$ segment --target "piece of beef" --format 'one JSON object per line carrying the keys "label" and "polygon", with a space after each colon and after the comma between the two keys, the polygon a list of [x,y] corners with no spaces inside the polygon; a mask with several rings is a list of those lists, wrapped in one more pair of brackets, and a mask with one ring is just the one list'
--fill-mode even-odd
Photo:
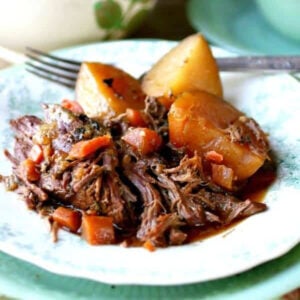
{"label": "piece of beef", "polygon": [[137,233],[137,238],[142,242],[150,241],[153,245],[162,247],[171,244],[180,244],[184,242],[187,236],[187,235],[180,230],[180,226],[184,224],[180,219],[177,212],[172,212],[166,205],[166,203],[157,184],[157,180],[151,175],[151,170],[149,167],[149,160],[140,160],[136,162],[128,161],[124,167],[126,176],[137,189],[142,200],[142,206],[141,221]]}
{"label": "piece of beef", "polygon": [[42,202],[46,201],[49,197],[47,193],[38,185],[38,182],[30,182],[27,178],[23,171],[23,169],[21,165],[18,165],[14,170],[14,174],[24,185],[28,190],[35,194],[38,200]]}
{"label": "piece of beef", "polygon": [[122,228],[126,225],[130,227],[135,221],[135,215],[132,208],[132,203],[136,202],[136,197],[122,181],[117,171],[118,161],[116,150],[113,148],[108,148],[95,154],[84,160],[76,160],[66,165],[65,169],[57,175],[56,171],[60,168],[53,162],[48,168],[47,172],[42,173],[39,183],[42,188],[61,202],[85,211],[93,211],[98,214],[103,215],[112,216],[115,224]]}
{"label": "piece of beef", "polygon": [[42,120],[37,117],[33,116],[24,116],[17,119],[10,121],[10,124],[15,134],[16,141],[14,145],[14,154],[11,156],[15,159],[10,159],[15,165],[28,158],[28,154],[32,147],[33,143],[33,138],[38,131],[39,127],[42,123]]}
{"label": "piece of beef", "polygon": [[259,155],[264,155],[268,152],[269,148],[268,139],[267,141],[266,135],[261,129],[260,127],[254,119],[245,116],[241,116],[226,130],[230,135],[231,141],[239,143],[248,145],[254,153],[256,153]]}
{"label": "piece of beef", "polygon": [[169,213],[165,214],[160,214],[152,221],[156,221],[150,227],[146,227],[147,229],[146,236],[144,231],[145,227],[142,223],[137,235],[140,240],[144,241],[149,240],[156,246],[164,247],[169,244],[178,245],[183,243],[186,239],[187,235],[182,232],[179,228],[182,224],[177,214],[175,213]]}
{"label": "piece of beef", "polygon": [[218,216],[222,222],[223,225],[229,225],[232,221],[244,218],[249,216],[260,212],[266,210],[267,207],[266,204],[252,201],[248,199],[243,201],[231,195],[219,193],[212,193],[204,192],[203,195],[205,197],[215,204],[212,212]]}
{"label": "piece of beef", "polygon": [[145,101],[145,107],[144,112],[145,114],[150,128],[154,130],[160,135],[163,137],[164,141],[168,141],[168,121],[167,114],[168,112],[164,105],[161,104],[156,98],[152,97],[147,97]]}
{"label": "piece of beef", "polygon": [[196,153],[193,157],[189,158],[185,156],[177,167],[168,169],[156,160],[152,160],[152,170],[157,179],[159,185],[162,190],[160,194],[165,195],[164,199],[164,203],[170,202],[169,208],[171,212],[176,212],[180,219],[190,226],[198,226],[207,225],[207,223],[218,223],[224,225],[228,224],[235,220],[257,213],[266,209],[266,204],[253,202],[248,199],[244,201],[240,200],[234,196],[226,192],[216,188],[215,184],[211,184],[204,174],[200,157]]}
{"label": "piece of beef", "polygon": [[41,119],[35,116],[27,115],[28,116],[23,116],[17,119],[13,120],[10,121],[10,124],[16,136],[20,138],[28,138],[31,140],[32,138],[35,134],[38,128],[42,123]]}
{"label": "piece of beef", "polygon": [[189,226],[197,226],[204,225],[206,222],[205,210],[197,194],[199,189],[201,189],[205,186],[207,186],[207,181],[203,173],[201,159],[199,156],[196,155],[190,159],[186,156],[182,159],[177,167],[173,168],[168,168],[162,165],[158,162],[154,160],[151,167],[156,177],[161,190],[161,194],[165,196],[164,201],[168,204],[170,211],[177,213],[180,219],[185,221]]}
{"label": "piece of beef", "polygon": [[[37,201],[45,202],[48,198],[47,193],[40,188],[37,183],[30,182],[26,177],[22,169],[21,162],[28,158],[31,150],[34,143],[33,139],[38,131],[41,124],[42,124],[42,120],[37,117],[33,116],[24,116],[17,119],[10,121],[11,126],[15,134],[15,142],[14,146],[13,153],[11,153],[7,150],[4,151],[5,156],[13,163],[13,172],[15,180],[15,186],[18,193],[22,193],[28,204],[31,209],[35,205]],[[18,185],[21,181],[24,187]]]}
{"label": "piece of beef", "polygon": [[41,177],[38,183],[41,188],[46,192],[51,195],[53,200],[57,199],[60,202],[68,204],[70,199],[74,193],[70,185],[70,180],[68,180],[64,179],[71,173],[68,172],[64,173],[62,179],[55,178],[51,173],[47,173],[43,172],[42,174],[41,172]]}
{"label": "piece of beef", "polygon": [[84,115],[78,115],[64,108],[59,105],[46,105],[46,103],[43,107],[45,115],[45,123],[48,124],[49,130],[46,125],[46,130],[42,130],[41,135],[48,135],[50,130],[52,146],[55,150],[59,150],[67,153],[70,151],[72,144],[78,141],[86,139],[90,139],[96,136],[105,134],[107,130],[106,130],[96,121],[91,119]]}
{"label": "piece of beef", "polygon": [[126,184],[122,181],[120,173],[117,168],[119,166],[119,162],[117,150],[113,147],[103,152],[102,166],[104,169],[105,173],[103,177],[102,190],[101,194],[102,196],[99,202],[103,212],[105,211],[105,214],[113,217],[115,223],[120,227],[124,228],[126,225],[130,227],[136,222],[136,217],[132,207],[137,200],[137,198]]}
{"label": "piece of beef", "polygon": [[152,238],[153,235],[151,233],[157,224],[156,219],[163,210],[164,212],[164,208],[162,204],[160,195],[158,191],[153,185],[154,182],[151,176],[148,175],[146,171],[147,166],[145,165],[143,161],[140,161],[136,163],[131,163],[127,162],[127,164],[124,169],[124,174],[136,188],[139,192],[141,198],[143,202],[143,212],[141,215],[141,224],[138,230],[137,234],[137,238],[142,241],[145,241]]}

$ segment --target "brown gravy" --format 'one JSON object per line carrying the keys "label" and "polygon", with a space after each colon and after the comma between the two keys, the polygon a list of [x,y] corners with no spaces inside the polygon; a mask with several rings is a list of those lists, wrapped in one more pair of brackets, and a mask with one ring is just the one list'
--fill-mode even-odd
{"label": "brown gravy", "polygon": [[[239,194],[240,198],[245,200],[250,199],[256,202],[262,202],[269,188],[276,178],[276,170],[272,167],[268,166],[267,168],[263,168],[250,178],[245,187],[241,190]],[[238,220],[233,222],[227,226],[219,226],[214,227],[210,226],[204,227],[194,227],[187,230],[186,232],[188,235],[186,242],[189,243],[205,239],[214,235],[219,234],[226,231],[231,228],[235,227],[235,226],[243,220]]]}

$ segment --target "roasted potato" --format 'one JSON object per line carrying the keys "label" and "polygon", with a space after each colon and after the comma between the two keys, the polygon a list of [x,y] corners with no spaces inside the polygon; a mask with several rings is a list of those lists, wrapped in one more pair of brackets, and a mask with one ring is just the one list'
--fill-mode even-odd
{"label": "roasted potato", "polygon": [[219,97],[222,97],[222,86],[217,65],[209,46],[203,36],[199,34],[195,34],[185,39],[160,59],[146,74],[142,80],[142,89],[147,95],[157,97],[168,97],[172,95],[177,95],[183,92],[195,90],[203,90],[213,94]]}
{"label": "roasted potato", "polygon": [[81,67],[76,85],[76,99],[82,107],[86,114],[90,117],[102,118],[115,116],[126,111],[127,108],[138,109],[143,109],[145,96],[138,81],[130,75],[124,71],[111,65],[91,62],[84,62]]}
{"label": "roasted potato", "polygon": [[204,157],[209,151],[213,151],[219,154],[222,159],[222,164],[227,167],[233,170],[235,180],[244,180],[256,172],[263,164],[267,156],[268,147],[265,135],[260,129],[253,119],[249,119],[231,105],[222,99],[203,91],[190,92],[182,93],[172,105],[168,115],[170,142],[177,147],[184,147],[190,152],[196,151]]}

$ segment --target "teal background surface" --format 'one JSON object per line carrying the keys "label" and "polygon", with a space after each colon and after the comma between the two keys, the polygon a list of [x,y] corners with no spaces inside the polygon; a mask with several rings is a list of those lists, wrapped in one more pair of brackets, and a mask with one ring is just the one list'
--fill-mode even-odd
{"label": "teal background surface", "polygon": [[212,42],[219,46],[238,53],[250,54],[289,54],[300,55],[300,42],[295,41],[287,38],[272,28],[259,12],[254,0],[243,1],[239,0],[189,0],[187,7],[187,14],[190,22],[194,29],[201,32]]}

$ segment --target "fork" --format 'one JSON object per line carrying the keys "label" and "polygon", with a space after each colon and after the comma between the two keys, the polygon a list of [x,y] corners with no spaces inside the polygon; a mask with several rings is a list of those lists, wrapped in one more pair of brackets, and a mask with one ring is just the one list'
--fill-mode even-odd
{"label": "fork", "polygon": [[[45,79],[52,81],[71,88],[75,88],[76,81],[80,68],[82,62],[63,58],[29,47],[27,47],[26,55],[30,60],[25,63],[27,71]],[[267,71],[275,71],[300,72],[300,55],[296,56],[239,56],[216,58],[217,64],[220,71]]]}

